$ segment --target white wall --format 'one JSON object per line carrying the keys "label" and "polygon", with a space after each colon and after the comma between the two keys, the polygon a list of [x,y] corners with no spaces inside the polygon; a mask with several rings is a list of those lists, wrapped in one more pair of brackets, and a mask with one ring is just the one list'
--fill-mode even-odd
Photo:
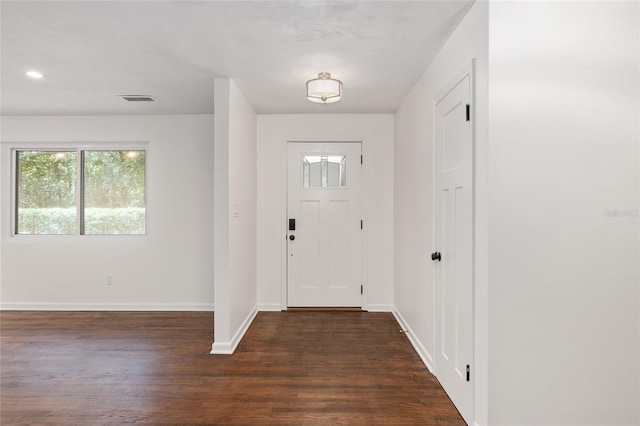
{"label": "white wall", "polygon": [[487,173],[486,169],[487,141],[487,96],[488,2],[476,2],[416,85],[402,103],[395,116],[394,215],[395,279],[394,302],[397,317],[410,330],[407,334],[427,365],[432,370],[435,346],[435,270],[429,254],[435,250],[434,229],[434,150],[433,107],[439,93],[446,89],[458,75],[475,60],[475,98],[473,111],[475,124],[475,183],[476,187],[475,214],[476,239],[475,244],[475,313],[476,359],[473,368],[476,387],[476,420],[486,425],[487,353],[486,317],[487,313],[486,224]]}
{"label": "white wall", "polygon": [[595,425],[630,425],[639,423],[638,237],[639,55],[639,2],[492,2],[490,8],[490,95],[489,206],[490,350],[489,389],[490,425],[590,424]]}
{"label": "white wall", "polygon": [[639,3],[482,2],[475,5],[396,113],[395,154],[395,303],[399,316],[411,328],[409,335],[428,364],[433,352],[433,271],[428,255],[433,249],[432,185],[433,155],[431,119],[434,93],[476,56],[476,268],[475,273],[476,421],[481,424],[511,425],[570,424],[637,424],[639,420],[639,275],[638,271],[639,123]]}
{"label": "white wall", "polygon": [[286,250],[286,141],[361,141],[364,158],[365,237],[363,263],[366,307],[370,310],[391,310],[393,296],[393,116],[389,114],[369,115],[352,114],[332,115],[258,115],[258,263],[257,267],[258,285],[258,302],[261,310],[280,310],[283,306],[282,294],[286,286],[285,254]]}
{"label": "white wall", "polygon": [[256,230],[257,214],[256,210],[257,196],[257,124],[256,115],[252,107],[232,81],[230,95],[230,127],[229,172],[230,192],[229,197],[231,210],[230,229],[230,270],[232,275],[231,302],[231,331],[238,331],[249,314],[256,311],[257,295],[256,272],[256,247],[257,243]]}
{"label": "white wall", "polygon": [[224,78],[215,80],[215,162],[214,191],[216,203],[214,217],[216,235],[214,261],[214,289],[217,302],[214,325],[214,342],[211,353],[232,353],[257,312],[256,299],[256,199],[257,195],[256,164],[256,116],[252,107],[232,80]]}
{"label": "white wall", "polygon": [[[3,213],[1,224],[1,300],[3,309],[162,309],[213,310],[212,259],[213,254],[212,195],[213,115],[184,115],[180,116],[30,117],[2,117],[0,167],[2,176],[0,201]],[[122,143],[141,142],[147,144],[147,159],[148,227],[146,236],[10,236],[11,195],[10,150],[12,143],[28,143],[62,146],[66,143]],[[106,274],[113,276],[113,285],[106,285]]]}

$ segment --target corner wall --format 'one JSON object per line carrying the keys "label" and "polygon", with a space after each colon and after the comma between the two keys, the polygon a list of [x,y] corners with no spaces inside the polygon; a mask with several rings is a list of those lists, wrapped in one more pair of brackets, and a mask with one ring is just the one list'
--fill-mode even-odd
{"label": "corner wall", "polygon": [[217,300],[214,325],[214,341],[211,353],[228,354],[233,352],[257,313],[256,298],[256,193],[257,189],[256,166],[256,116],[252,107],[230,78],[215,79],[215,109],[214,194],[216,202],[214,214],[215,239],[214,250],[214,293]]}
{"label": "corner wall", "polygon": [[[213,248],[213,227],[211,221],[213,210],[213,195],[210,190],[213,179],[211,164],[213,157],[213,115],[182,115],[178,116],[89,116],[23,117],[5,116],[1,118],[0,172],[2,176],[0,191],[1,220],[0,296],[2,309],[121,310],[213,310],[212,266]],[[68,143],[95,143],[116,144],[147,143],[147,236],[10,236],[11,186],[11,165],[10,150],[12,143],[37,144],[44,146],[60,147]],[[113,278],[113,285],[107,285],[106,277],[109,273]]]}

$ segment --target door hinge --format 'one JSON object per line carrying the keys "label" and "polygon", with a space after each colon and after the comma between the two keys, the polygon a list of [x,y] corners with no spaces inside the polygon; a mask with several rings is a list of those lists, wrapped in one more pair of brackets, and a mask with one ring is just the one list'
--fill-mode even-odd
{"label": "door hinge", "polygon": [[470,104],[466,104],[466,121],[470,121]]}
{"label": "door hinge", "polygon": [[363,155],[361,155],[361,164],[363,164]]}
{"label": "door hinge", "polygon": [[470,380],[470,365],[467,364],[466,367],[466,381],[469,382]]}
{"label": "door hinge", "polygon": [[361,295],[363,295],[363,285],[361,285]]}
{"label": "door hinge", "polygon": [[361,220],[361,229],[363,229],[363,220]]}

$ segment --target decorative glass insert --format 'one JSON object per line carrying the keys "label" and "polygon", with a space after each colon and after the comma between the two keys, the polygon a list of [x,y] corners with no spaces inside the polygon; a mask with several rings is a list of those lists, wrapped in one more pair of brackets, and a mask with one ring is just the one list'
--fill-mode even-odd
{"label": "decorative glass insert", "polygon": [[346,155],[305,155],[303,158],[303,186],[315,188],[326,187],[346,187]]}

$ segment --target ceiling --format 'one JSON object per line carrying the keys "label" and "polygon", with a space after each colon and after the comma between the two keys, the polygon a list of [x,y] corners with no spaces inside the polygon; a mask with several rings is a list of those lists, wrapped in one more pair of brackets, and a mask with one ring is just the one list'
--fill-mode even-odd
{"label": "ceiling", "polygon": [[[214,113],[213,80],[218,77],[231,77],[258,113],[392,113],[424,71],[446,39],[470,8],[472,1],[335,1],[0,1],[0,114],[6,115],[180,114]],[[344,82],[344,96],[341,102],[326,105],[310,103],[305,97],[305,82],[325,71]],[[157,99],[156,103],[125,102],[118,94],[151,95]],[[30,69],[39,70],[45,77],[34,81],[24,75]]]}

